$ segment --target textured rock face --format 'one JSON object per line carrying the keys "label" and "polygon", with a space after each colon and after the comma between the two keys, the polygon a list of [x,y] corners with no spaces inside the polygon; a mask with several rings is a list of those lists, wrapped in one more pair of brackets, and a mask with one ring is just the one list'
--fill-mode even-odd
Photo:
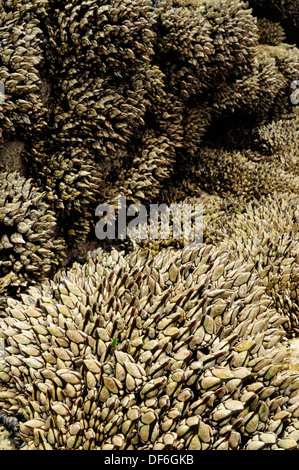
{"label": "textured rock face", "polygon": [[[23,449],[192,450],[299,449],[299,387],[297,339],[299,330],[299,165],[299,109],[291,100],[292,86],[299,78],[299,51],[291,39],[298,28],[296,2],[249,1],[249,5],[241,1],[215,0],[99,0],[7,0],[0,5],[0,80],[5,86],[5,98],[0,105],[0,421]],[[95,208],[102,202],[116,206],[120,194],[130,203],[203,204],[203,243],[192,249],[182,239],[111,241],[95,247]],[[0,436],[2,445],[7,447],[6,435]]]}

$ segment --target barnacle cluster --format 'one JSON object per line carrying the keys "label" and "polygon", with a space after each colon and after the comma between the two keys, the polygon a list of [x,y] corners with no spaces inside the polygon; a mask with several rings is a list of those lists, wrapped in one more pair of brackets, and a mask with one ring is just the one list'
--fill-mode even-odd
{"label": "barnacle cluster", "polygon": [[[293,345],[299,335],[299,115],[295,100],[290,100],[299,80],[298,1],[184,0],[7,0],[0,3],[0,81],[6,96],[0,95],[0,421],[13,435],[16,445],[24,449],[173,450],[299,449],[299,355]],[[159,239],[133,237],[95,245],[96,207],[103,202],[117,209],[120,196],[125,196],[127,203],[192,205],[192,224],[196,205],[203,205],[203,241],[199,244],[186,242],[186,238],[163,237],[161,220]],[[1,150],[15,141],[21,142],[20,171],[1,163]],[[169,220],[173,227],[179,215],[173,213]],[[72,254],[82,252],[74,263]]]}
{"label": "barnacle cluster", "polygon": [[[91,234],[94,224],[94,211],[97,200],[115,201],[119,194],[125,194],[132,202],[147,203],[158,199],[165,184],[180,166],[184,169],[186,159],[198,150],[207,131],[210,127],[239,113],[246,124],[270,118],[290,109],[289,96],[290,82],[298,72],[298,49],[283,43],[278,47],[260,44],[257,20],[242,1],[229,2],[225,0],[197,2],[135,0],[119,1],[58,2],[45,0],[20,2],[7,2],[2,7],[4,47],[3,52],[3,78],[8,96],[3,107],[3,131],[6,138],[16,135],[27,143],[24,155],[36,181],[45,191],[63,225],[62,234],[73,245]],[[24,21],[30,29],[29,42],[32,46],[25,55],[18,52],[20,32]],[[5,63],[17,73],[11,85],[12,75],[6,69]],[[18,80],[25,80],[25,85],[20,86]],[[8,122],[14,126],[7,130]],[[27,133],[26,122],[30,129]]]}
{"label": "barnacle cluster", "polygon": [[[37,137],[47,126],[47,109],[44,104],[44,100],[41,71],[44,66],[43,50],[42,43],[43,33],[39,25],[39,18],[43,16],[43,5],[47,1],[33,2],[25,1],[20,3],[11,0],[0,3],[1,50],[0,55],[0,81],[5,85],[5,102],[0,104],[0,149],[5,140],[17,137],[26,141]],[[37,3],[39,13],[37,14]]]}
{"label": "barnacle cluster", "polygon": [[266,292],[273,298],[276,309],[289,318],[288,334],[298,336],[298,319],[299,311],[298,307],[299,255],[299,217],[298,196],[292,193],[276,194],[264,196],[258,201],[254,199],[250,203],[233,205],[220,217],[205,222],[208,227],[207,239],[212,239],[219,248],[226,248],[243,257],[246,261],[251,260],[255,263],[256,268],[266,288]]}
{"label": "barnacle cluster", "polygon": [[6,293],[8,288],[27,285],[34,281],[40,281],[46,278],[64,257],[64,253],[66,246],[65,241],[61,238],[56,236],[57,228],[57,221],[54,213],[45,201],[45,194],[35,187],[32,180],[27,180],[15,172],[1,172],[0,178],[0,297]]}
{"label": "barnacle cluster", "polygon": [[282,43],[286,39],[284,30],[280,24],[272,21],[266,18],[259,18],[257,23],[259,31],[259,42],[262,44],[274,45],[278,45]]}
{"label": "barnacle cluster", "polygon": [[263,16],[263,15],[271,20],[280,22],[289,37],[289,41],[296,42],[298,45],[299,22],[298,1],[296,0],[249,0],[249,4],[253,9],[256,14]]}
{"label": "barnacle cluster", "polygon": [[[272,156],[268,159],[261,156],[259,152],[245,151],[233,150],[235,151],[229,151],[217,148],[202,147],[199,154],[199,161],[192,165],[192,178],[198,182],[198,186],[205,190],[209,190],[212,186],[214,191],[218,191],[224,194],[241,195],[245,197],[257,197],[271,193],[273,191],[278,191],[282,192],[286,190],[292,191],[298,195],[299,185],[298,171],[289,170],[288,166],[292,166],[290,161],[285,165],[277,159]],[[297,170],[298,164],[294,163],[293,165]]]}
{"label": "barnacle cluster", "polygon": [[31,288],[21,301],[10,299],[6,317],[1,322],[2,335],[5,339],[5,363],[1,365],[0,376],[3,384],[0,398],[4,411],[24,414],[24,422],[20,423],[20,436],[26,442],[25,449],[45,448],[86,449],[219,449],[296,448],[298,439],[298,372],[290,369],[290,348],[285,341],[287,317],[277,310],[263,280],[268,273],[260,272],[253,261],[226,249],[206,245],[192,250],[187,247],[182,251],[162,250],[155,258],[147,252],[138,251],[125,256],[114,250],[110,253],[97,250],[85,265],[74,264],[67,272],[59,272],[53,281]]}

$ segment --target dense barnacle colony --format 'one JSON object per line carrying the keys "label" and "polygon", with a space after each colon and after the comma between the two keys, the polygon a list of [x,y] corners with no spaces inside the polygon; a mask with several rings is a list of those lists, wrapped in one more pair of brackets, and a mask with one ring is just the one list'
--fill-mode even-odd
{"label": "dense barnacle colony", "polygon": [[[5,0],[0,7],[0,447],[33,450],[284,450],[299,449],[299,188],[299,113],[297,91],[299,84],[299,1],[249,0],[85,0]],[[101,203],[116,209],[121,195],[128,205],[176,204],[181,208],[203,206],[202,242],[191,246],[182,238],[164,237],[160,221],[160,238],[141,237],[103,240],[96,238],[97,208]],[[175,214],[170,219],[173,228],[177,221]]]}
{"label": "dense barnacle colony", "polygon": [[57,226],[57,221],[54,213],[45,201],[45,194],[35,187],[31,179],[27,180],[16,172],[1,172],[0,177],[0,228],[1,232],[0,245],[0,292],[2,296],[8,287],[26,285],[46,279],[48,274],[64,259],[66,245],[63,239],[56,236]]}

